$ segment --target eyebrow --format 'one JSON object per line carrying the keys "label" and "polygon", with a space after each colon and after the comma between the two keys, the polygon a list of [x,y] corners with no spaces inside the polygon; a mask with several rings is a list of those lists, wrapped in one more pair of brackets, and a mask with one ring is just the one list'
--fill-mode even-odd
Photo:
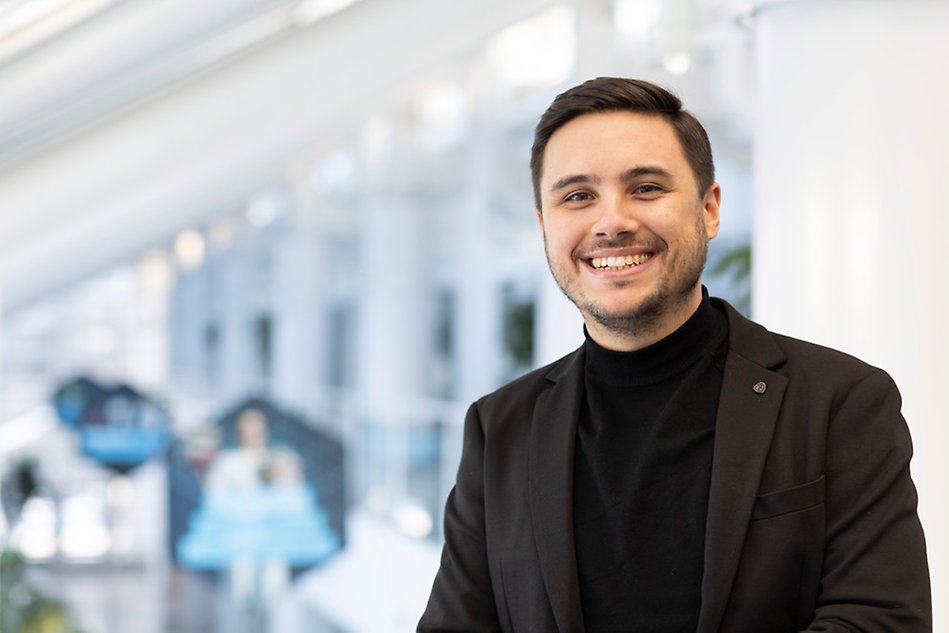
{"label": "eyebrow", "polygon": [[566,187],[576,184],[585,184],[590,183],[595,184],[599,184],[600,180],[598,177],[581,174],[577,174],[564,177],[554,182],[549,191],[551,192],[555,192]]}
{"label": "eyebrow", "polygon": [[658,166],[640,166],[625,171],[620,177],[621,182],[626,183],[644,176],[654,176],[671,179],[673,175],[667,170]]}
{"label": "eyebrow", "polygon": [[[627,170],[620,175],[620,181],[626,183],[644,176],[653,176],[665,178],[672,178],[672,174],[667,170],[658,166],[652,166],[646,165],[633,168]],[[600,184],[601,181],[599,177],[583,174],[577,174],[564,177],[553,183],[549,190],[552,193],[575,184]]]}

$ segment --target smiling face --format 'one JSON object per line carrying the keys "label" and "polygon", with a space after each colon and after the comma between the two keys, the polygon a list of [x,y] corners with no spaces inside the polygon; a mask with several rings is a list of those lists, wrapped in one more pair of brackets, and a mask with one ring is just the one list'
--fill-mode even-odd
{"label": "smiling face", "polygon": [[551,136],[544,153],[540,189],[542,208],[537,210],[551,272],[566,296],[578,306],[592,339],[609,349],[634,350],[650,344],[673,332],[691,316],[701,301],[700,277],[705,261],[708,241],[718,233],[720,189],[716,183],[701,193],[672,125],[657,115],[620,111],[581,115],[562,126]]}

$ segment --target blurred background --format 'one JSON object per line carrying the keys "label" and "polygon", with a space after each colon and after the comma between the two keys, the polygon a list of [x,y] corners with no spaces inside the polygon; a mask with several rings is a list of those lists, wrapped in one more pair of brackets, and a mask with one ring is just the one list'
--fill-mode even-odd
{"label": "blurred background", "polygon": [[945,261],[949,214],[944,185],[949,173],[949,3],[942,0],[566,0],[0,0],[0,630],[91,633],[378,633],[414,630],[438,566],[443,506],[460,456],[463,413],[472,399],[573,349],[582,339],[579,317],[549,278],[533,207],[528,161],[534,123],[556,93],[595,75],[625,75],[654,80],[676,91],[709,130],[723,193],[722,232],[712,244],[705,280],[710,290],[773,329],[844,349],[888,370],[900,386],[917,450],[913,466],[931,558],[937,631],[949,628],[949,569],[945,393],[949,380],[949,265]]}

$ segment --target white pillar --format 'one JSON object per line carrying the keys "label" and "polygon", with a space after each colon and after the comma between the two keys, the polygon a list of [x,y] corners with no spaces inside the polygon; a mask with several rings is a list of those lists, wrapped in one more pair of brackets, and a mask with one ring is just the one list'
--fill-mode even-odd
{"label": "white pillar", "polygon": [[[254,319],[259,315],[256,309],[261,307],[260,296],[260,284],[256,274],[256,262],[251,252],[255,245],[249,236],[239,236],[238,241],[217,268],[211,283],[217,287],[207,289],[216,294],[214,309],[217,317],[218,337],[218,373],[215,391],[228,406],[253,394],[258,396],[264,383],[260,373],[260,358],[256,347]],[[252,229],[243,228],[246,232]]]}
{"label": "white pillar", "polygon": [[577,348],[583,342],[582,327],[582,319],[576,307],[564,296],[552,277],[548,276],[542,282],[536,308],[535,357],[535,365],[541,366],[555,360]]}
{"label": "white pillar", "polygon": [[456,231],[453,235],[455,259],[459,271],[457,289],[455,338],[458,375],[456,400],[467,403],[497,388],[502,374],[502,311],[497,266],[496,232],[492,220],[492,197],[495,193],[497,183],[503,180],[499,172],[504,164],[499,158],[504,148],[500,138],[501,133],[487,102],[491,87],[488,78],[475,74],[470,86],[475,113],[475,122],[465,160],[466,178],[466,193],[463,204],[450,211],[457,214]]}
{"label": "white pillar", "polygon": [[4,336],[4,327],[6,320],[6,316],[3,309],[3,287],[2,278],[0,278],[0,421],[4,421],[7,413],[2,403],[8,402],[4,389],[4,369],[6,364],[5,359]]}
{"label": "white pillar", "polygon": [[367,200],[363,239],[363,290],[360,297],[357,384],[364,408],[375,421],[404,420],[409,413],[408,407],[412,400],[425,395],[425,373],[433,339],[431,327],[431,295],[424,273],[429,252],[421,209],[402,192],[385,191],[371,194]]}
{"label": "white pillar", "polygon": [[179,272],[174,287],[169,295],[168,321],[171,368],[170,373],[179,387],[194,388],[206,386],[206,352],[205,329],[207,318],[208,304],[205,269],[188,272]]}
{"label": "white pillar", "polygon": [[944,497],[949,478],[949,437],[945,399],[949,376],[945,357],[949,350],[949,265],[945,258],[949,221],[949,200],[945,192],[949,169],[949,79],[945,67],[949,54],[949,4],[940,0],[851,0],[835,2],[787,2],[760,6],[755,19],[758,89],[755,176],[753,315],[770,328],[841,349],[886,369],[899,385],[916,450],[912,468],[920,496],[920,514],[927,536],[934,593],[935,631],[949,628],[949,510]]}
{"label": "white pillar", "polygon": [[[413,163],[411,153],[402,151],[405,145],[397,148],[367,170],[368,187],[363,202],[359,250],[362,278],[358,323],[356,382],[359,407],[363,419],[385,442],[387,450],[380,454],[367,453],[366,472],[370,507],[375,510],[393,510],[408,497],[409,454],[406,444],[411,423],[424,419],[429,414],[418,408],[428,388],[428,368],[434,340],[432,317],[433,294],[430,281],[432,228],[426,220],[424,196],[410,170]],[[398,128],[397,133],[408,134],[404,128]]]}
{"label": "white pillar", "polygon": [[329,332],[327,299],[328,275],[322,228],[317,220],[320,210],[315,204],[308,208],[295,209],[296,221],[292,230],[281,236],[280,246],[274,252],[276,273],[274,277],[274,342],[272,390],[278,401],[296,411],[305,412],[313,421],[326,422],[327,381],[327,339]]}
{"label": "white pillar", "polygon": [[622,67],[618,59],[615,43],[617,36],[614,20],[612,0],[574,0],[574,9],[576,17],[576,60],[574,73],[576,80],[573,84],[599,76],[610,76],[622,74]]}

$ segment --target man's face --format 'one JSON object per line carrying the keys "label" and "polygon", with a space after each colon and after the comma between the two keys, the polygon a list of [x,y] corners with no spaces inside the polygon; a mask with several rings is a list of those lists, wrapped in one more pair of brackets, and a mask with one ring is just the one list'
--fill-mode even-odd
{"label": "man's face", "polygon": [[550,268],[561,289],[579,309],[591,333],[598,342],[614,337],[658,339],[674,330],[690,316],[701,300],[700,275],[705,262],[708,240],[717,235],[720,191],[716,183],[701,195],[672,125],[658,116],[623,111],[582,115],[564,125],[551,136],[545,151],[540,183],[542,207],[538,212]]}

